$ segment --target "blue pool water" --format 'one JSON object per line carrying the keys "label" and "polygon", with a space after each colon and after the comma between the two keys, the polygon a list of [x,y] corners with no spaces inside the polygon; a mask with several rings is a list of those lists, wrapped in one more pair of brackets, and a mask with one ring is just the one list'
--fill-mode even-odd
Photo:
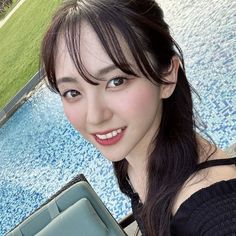
{"label": "blue pool water", "polygon": [[[42,86],[0,129],[0,236],[4,234],[17,224],[54,193],[79,173],[83,173],[117,220],[126,215],[130,210],[129,201],[119,192],[110,162],[106,160],[70,126],[63,114],[59,97]],[[235,59],[236,49],[235,39],[236,19],[235,15],[236,7],[232,0],[219,1],[213,0],[214,4],[207,5],[205,0],[190,0],[182,1],[162,0],[159,1],[165,12],[167,20],[171,26],[177,41],[181,46],[184,52],[188,77],[201,96],[201,101],[195,99],[196,107],[203,120],[207,123],[207,131],[221,148],[225,148],[236,142],[236,66]]]}

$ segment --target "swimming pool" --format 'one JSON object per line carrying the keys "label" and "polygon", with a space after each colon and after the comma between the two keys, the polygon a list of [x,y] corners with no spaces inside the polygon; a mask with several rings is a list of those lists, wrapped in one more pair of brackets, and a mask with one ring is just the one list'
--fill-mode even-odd
{"label": "swimming pool", "polygon": [[[4,234],[18,223],[61,187],[79,173],[83,173],[109,209],[118,221],[130,211],[129,201],[119,192],[110,163],[106,160],[70,126],[63,114],[59,97],[42,86],[4,125],[0,130],[0,235]],[[206,5],[206,1],[198,0],[175,1],[175,8],[171,0],[161,0],[160,2],[166,14],[167,20],[174,30],[176,40],[181,46],[185,55],[187,74],[192,84],[198,91],[203,100],[195,100],[197,109],[202,118],[208,125],[207,130],[218,145],[225,148],[236,141],[236,80],[236,65],[234,57],[236,53],[235,34],[236,23],[235,18],[236,9],[232,1],[218,1],[214,0],[214,4]]]}

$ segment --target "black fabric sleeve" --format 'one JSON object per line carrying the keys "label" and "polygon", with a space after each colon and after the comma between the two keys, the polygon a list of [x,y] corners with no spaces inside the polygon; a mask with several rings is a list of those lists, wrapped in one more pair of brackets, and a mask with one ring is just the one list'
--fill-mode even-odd
{"label": "black fabric sleeve", "polygon": [[236,235],[236,178],[231,180],[218,182],[206,188],[202,189],[195,193],[181,205],[177,212],[173,218],[171,224],[171,228],[172,236],[215,236]]}

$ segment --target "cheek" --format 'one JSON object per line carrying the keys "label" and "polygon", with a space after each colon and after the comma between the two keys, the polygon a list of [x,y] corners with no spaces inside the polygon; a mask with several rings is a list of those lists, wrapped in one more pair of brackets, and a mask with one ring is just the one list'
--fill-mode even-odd
{"label": "cheek", "polygon": [[145,114],[156,111],[160,102],[158,98],[158,94],[156,90],[144,89],[137,89],[128,92],[124,95],[123,95],[121,100],[120,101],[123,113],[128,114],[135,116],[139,114]]}
{"label": "cheek", "polygon": [[72,125],[76,130],[81,131],[83,128],[83,110],[78,108],[77,106],[69,105],[64,102],[63,104],[64,112],[67,118]]}

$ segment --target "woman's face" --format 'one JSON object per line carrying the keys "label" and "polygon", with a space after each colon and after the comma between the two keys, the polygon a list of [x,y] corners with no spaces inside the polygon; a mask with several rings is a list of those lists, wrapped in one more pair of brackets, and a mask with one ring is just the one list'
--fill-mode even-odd
{"label": "woman's face", "polygon": [[[93,80],[100,84],[96,86],[90,84],[83,79],[76,69],[69,55],[63,39],[60,40],[58,46],[59,50],[56,56],[56,73],[57,83],[62,99],[65,114],[75,129],[79,131],[86,139],[97,147],[106,158],[112,161],[118,161],[124,158],[131,158],[138,155],[145,155],[149,145],[158,128],[161,118],[162,105],[160,89],[144,77],[138,77],[127,75],[115,66],[112,61],[106,53],[92,28],[88,24],[82,23],[80,54],[84,66],[94,77],[103,79],[103,81]],[[130,54],[126,44],[122,42],[122,48],[126,55],[130,64],[135,67],[134,60]]]}

